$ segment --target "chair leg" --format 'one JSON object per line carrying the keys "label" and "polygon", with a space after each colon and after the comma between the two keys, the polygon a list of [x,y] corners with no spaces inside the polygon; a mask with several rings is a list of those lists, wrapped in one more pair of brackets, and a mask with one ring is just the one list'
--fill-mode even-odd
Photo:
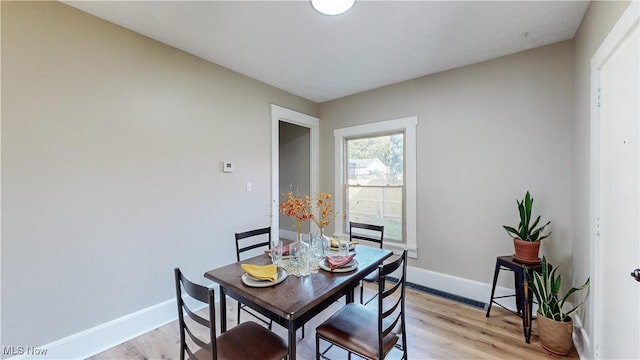
{"label": "chair leg", "polygon": [[485,315],[487,318],[490,317],[490,312],[494,297],[495,293],[495,290],[499,273],[500,271],[500,265],[497,261],[495,267],[491,293],[490,299],[487,310],[486,315]]}
{"label": "chair leg", "polygon": [[241,304],[242,303],[238,302],[237,307],[237,325],[240,324],[240,318],[241,308]]}
{"label": "chair leg", "polygon": [[319,343],[320,340],[318,335],[316,333],[316,360],[320,360],[321,356],[320,354]]}
{"label": "chair leg", "polygon": [[272,320],[269,321],[268,329],[271,330],[272,330]]}
{"label": "chair leg", "polygon": [[363,304],[363,300],[364,286],[364,282],[361,281],[360,284],[360,303]]}
{"label": "chair leg", "polygon": [[520,271],[514,270],[514,286],[516,290],[516,303],[517,313],[519,314],[523,314],[524,310],[523,301],[522,296],[523,298],[523,293],[522,289],[523,285],[522,281],[523,275]]}

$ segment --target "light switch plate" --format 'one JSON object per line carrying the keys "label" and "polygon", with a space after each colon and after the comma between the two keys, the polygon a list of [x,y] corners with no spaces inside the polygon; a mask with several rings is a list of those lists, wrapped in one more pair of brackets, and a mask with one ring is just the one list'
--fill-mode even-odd
{"label": "light switch plate", "polygon": [[234,171],[234,166],[232,162],[223,161],[223,172],[228,173],[230,173]]}

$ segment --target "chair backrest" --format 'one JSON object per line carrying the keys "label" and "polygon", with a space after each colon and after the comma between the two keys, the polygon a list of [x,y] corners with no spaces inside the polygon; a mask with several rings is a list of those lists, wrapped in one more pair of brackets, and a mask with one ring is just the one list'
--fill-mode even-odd
{"label": "chair backrest", "polygon": [[[186,335],[188,335],[191,341],[200,348],[205,350],[211,354],[210,359],[217,360],[217,355],[215,321],[215,301],[214,290],[198,284],[193,283],[184,277],[179,268],[174,268],[175,275],[176,295],[178,310],[178,316],[180,336],[180,359],[184,360],[186,352],[189,359],[196,359],[195,353],[199,350],[193,351],[187,342]],[[202,317],[194,313],[185,303],[182,297],[182,288],[191,297],[203,303],[208,304],[208,319]],[[198,337],[194,333],[194,329],[197,329],[196,323],[208,329],[210,339],[204,340]],[[185,321],[185,312],[192,321]]]}
{"label": "chair backrest", "polygon": [[[354,222],[350,222],[350,228],[349,232],[350,236],[350,241],[357,240],[362,240],[372,242],[379,244],[379,248],[383,248],[384,231],[384,225],[376,225],[361,223]],[[366,233],[362,232],[354,232],[354,228],[359,229],[366,230]]]}
{"label": "chair backrest", "polygon": [[[269,249],[271,248],[271,228],[269,227],[263,228],[239,233],[235,233],[236,244],[236,248],[237,262],[241,261],[241,253],[254,249],[262,247]],[[268,235],[265,237],[260,237],[260,235],[264,235]]]}
{"label": "chair backrest", "polygon": [[[402,338],[402,347],[405,354],[404,359],[406,359],[406,349],[405,302],[406,271],[407,267],[407,255],[408,251],[405,249],[400,257],[388,263],[383,264],[378,267],[378,315],[379,350],[379,354],[384,354],[385,337],[390,336],[396,336],[400,331]],[[385,284],[388,276],[397,270],[401,267],[401,274],[394,285],[385,289]]]}

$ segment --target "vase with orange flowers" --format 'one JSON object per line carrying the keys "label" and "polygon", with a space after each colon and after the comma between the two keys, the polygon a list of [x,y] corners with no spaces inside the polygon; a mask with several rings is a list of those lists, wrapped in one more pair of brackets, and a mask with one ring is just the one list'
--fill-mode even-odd
{"label": "vase with orange flowers", "polygon": [[298,259],[298,253],[304,246],[301,236],[301,225],[306,221],[310,220],[313,216],[310,210],[311,204],[311,199],[307,194],[303,197],[299,196],[294,196],[292,192],[288,192],[285,196],[286,200],[280,204],[280,212],[288,216],[295,218],[295,225],[297,236],[297,240],[295,244],[290,245],[289,251],[292,264],[297,265]]}
{"label": "vase with orange flowers", "polygon": [[314,240],[314,246],[320,246],[322,254],[326,253],[330,244],[330,238],[324,234],[324,227],[329,224],[335,215],[333,210],[332,201],[332,195],[326,192],[321,191],[316,194],[315,207],[317,209],[318,217],[312,214],[311,221],[312,219],[318,228],[319,232]]}

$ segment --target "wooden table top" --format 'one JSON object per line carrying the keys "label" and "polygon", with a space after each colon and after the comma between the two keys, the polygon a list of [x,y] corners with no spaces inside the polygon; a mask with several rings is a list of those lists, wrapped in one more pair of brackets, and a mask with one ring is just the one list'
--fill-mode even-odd
{"label": "wooden table top", "polygon": [[325,271],[321,269],[316,273],[301,278],[290,274],[282,283],[269,287],[250,287],[242,283],[241,278],[244,272],[239,264],[246,263],[260,265],[271,264],[271,258],[265,254],[261,255],[205,272],[204,276],[224,287],[227,292],[232,292],[276,314],[284,319],[293,320],[303,315],[331,296],[337,293],[345,292],[356,286],[361,279],[369,273],[377,269],[378,264],[391,255],[392,251],[364,246],[356,246],[355,250],[358,267],[355,271],[341,273]]}

